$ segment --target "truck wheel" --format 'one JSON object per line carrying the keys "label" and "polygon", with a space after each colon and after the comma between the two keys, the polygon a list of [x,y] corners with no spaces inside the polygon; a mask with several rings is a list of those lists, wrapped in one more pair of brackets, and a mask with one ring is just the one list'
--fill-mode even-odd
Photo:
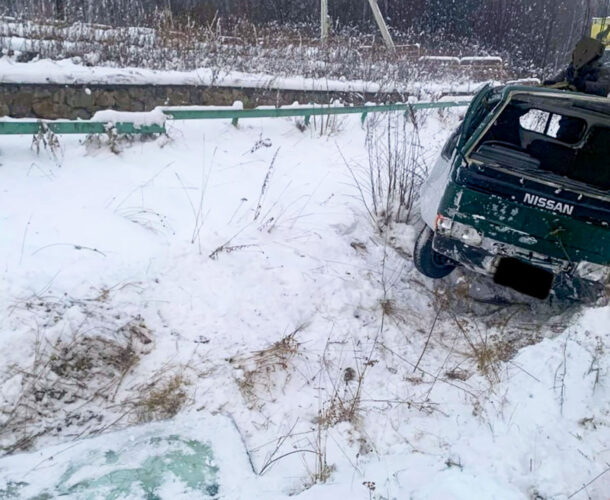
{"label": "truck wheel", "polygon": [[419,272],[429,278],[438,279],[446,277],[455,269],[456,265],[450,260],[437,252],[433,250],[432,244],[434,233],[428,226],[424,226],[416,241],[413,255],[414,265]]}

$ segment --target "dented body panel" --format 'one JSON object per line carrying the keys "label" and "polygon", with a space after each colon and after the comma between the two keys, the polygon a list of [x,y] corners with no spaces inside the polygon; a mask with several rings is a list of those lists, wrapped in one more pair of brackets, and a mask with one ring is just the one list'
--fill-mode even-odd
{"label": "dented body panel", "polygon": [[607,228],[584,222],[567,215],[538,207],[528,206],[524,202],[512,201],[497,195],[486,195],[453,182],[447,188],[439,206],[438,213],[456,221],[473,226],[485,236],[499,242],[522,248],[525,253],[532,252],[571,262],[585,261],[606,264],[610,263],[610,232]]}

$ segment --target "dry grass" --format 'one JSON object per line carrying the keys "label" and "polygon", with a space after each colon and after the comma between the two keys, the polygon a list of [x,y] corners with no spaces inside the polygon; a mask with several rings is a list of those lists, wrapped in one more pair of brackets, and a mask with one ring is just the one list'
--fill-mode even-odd
{"label": "dry grass", "polygon": [[48,151],[55,162],[59,164],[63,152],[57,135],[50,130],[43,131],[40,131],[32,137],[31,149],[39,156],[41,149]]}
{"label": "dry grass", "polygon": [[299,354],[300,344],[297,339],[298,333],[308,326],[304,324],[296,328],[293,332],[266,348],[247,356],[230,360],[234,366],[242,371],[241,375],[237,381],[240,392],[251,408],[260,407],[264,402],[265,398],[273,398],[274,391],[283,389],[291,377],[290,368],[293,361]]}
{"label": "dry grass", "polygon": [[172,418],[180,412],[189,400],[186,388],[190,384],[190,380],[182,373],[174,373],[165,376],[144,387],[140,397],[133,401],[129,402],[133,414],[137,423],[143,423]]}
{"label": "dry grass", "polygon": [[328,44],[321,44],[314,33],[303,36],[303,26],[281,27],[276,25],[260,26],[242,20],[229,24],[226,19],[214,18],[208,25],[176,20],[166,16],[158,16],[150,27],[116,28],[81,23],[73,25],[57,23],[20,21],[0,22],[0,49],[10,56],[15,51],[13,37],[22,37],[27,40],[25,49],[20,56],[21,60],[30,60],[36,57],[53,59],[66,58],[81,58],[83,63],[89,65],[111,64],[123,67],[134,66],[168,70],[186,70],[204,67],[212,69],[216,77],[227,71],[263,72],[280,76],[301,75],[307,77],[332,78],[374,79],[381,82],[403,80],[411,71],[412,65],[404,65],[404,58],[384,51],[363,50],[362,46],[368,44],[368,37],[355,33],[335,36]]}
{"label": "dry grass", "polygon": [[[99,432],[112,426],[111,418],[123,412],[122,401],[115,402],[126,378],[153,346],[153,333],[140,316],[124,317],[113,312],[108,302],[111,291],[103,290],[95,299],[77,300],[66,297],[34,297],[14,305],[12,313],[25,320],[35,318],[33,357],[29,365],[10,365],[3,371],[1,383],[9,382],[18,392],[16,396],[2,402],[0,409],[0,450],[5,453],[26,450],[42,435],[81,437]],[[80,324],[75,324],[71,319],[75,314],[82,319]]]}
{"label": "dry grass", "polygon": [[392,316],[397,313],[395,301],[391,299],[385,299],[380,302],[383,313],[387,316]]}
{"label": "dry grass", "polygon": [[327,460],[326,446],[327,434],[322,426],[318,425],[316,431],[314,448],[315,454],[315,467],[309,474],[309,484],[306,485],[308,488],[319,483],[325,483],[329,480],[336,468],[333,464],[329,464]]}
{"label": "dry grass", "polygon": [[504,342],[494,342],[485,341],[475,344],[470,344],[470,351],[462,352],[463,357],[471,359],[474,362],[478,372],[485,376],[490,383],[496,383],[500,381],[500,370],[502,363],[512,358],[515,353],[514,349],[508,344]]}
{"label": "dry grass", "polygon": [[[322,403],[314,422],[318,428],[326,431],[340,423],[346,422],[355,426],[359,426],[362,409],[361,396],[367,372],[379,362],[372,358],[377,344],[377,339],[373,342],[371,350],[365,353],[354,343],[351,364],[354,366],[345,366],[340,360],[338,364],[326,359],[331,339],[328,338],[320,363],[322,368],[319,384],[321,388],[325,388],[327,394]],[[386,310],[390,309],[391,301],[381,301],[381,317],[386,318]],[[384,328],[382,323],[380,331]]]}
{"label": "dry grass", "polygon": [[[120,155],[126,149],[134,145],[154,141],[162,137],[158,134],[118,134],[115,129],[110,129],[104,134],[91,134],[86,136],[82,143],[89,154],[99,151],[109,150],[116,155]],[[164,137],[169,138],[166,134]]]}
{"label": "dry grass", "polygon": [[139,362],[140,354],[135,346],[133,334],[127,329],[113,338],[75,334],[70,341],[59,340],[49,345],[44,345],[42,339],[38,343],[34,360],[29,368],[11,366],[4,376],[4,381],[18,376],[21,381],[21,391],[18,399],[11,407],[2,409],[2,423],[0,427],[0,448],[5,454],[27,449],[37,437],[45,434],[58,435],[65,433],[80,435],[93,432],[102,425],[104,419],[102,407],[111,405],[126,374]]}
{"label": "dry grass", "polygon": [[[466,380],[470,375],[469,371],[460,367],[464,360],[470,361],[474,366],[475,370],[487,378],[492,385],[500,381],[500,368],[502,363],[508,360],[514,355],[515,351],[509,342],[503,341],[501,336],[490,336],[490,329],[485,327],[482,331],[479,327],[477,318],[466,315],[458,316],[451,307],[451,302],[446,295],[436,295],[436,308],[437,314],[431,329],[428,333],[428,338],[424,352],[433,335],[435,329],[439,331],[435,336],[435,342],[444,347],[448,330],[455,330],[453,336],[454,340],[445,363],[455,354],[460,358],[460,365],[444,371],[445,375],[449,380]],[[453,293],[460,294],[465,293],[456,286]],[[442,321],[441,312],[447,317],[448,321]],[[455,342],[459,338],[461,342]]]}
{"label": "dry grass", "polygon": [[[0,50],[6,55],[18,54],[18,60],[25,62],[37,58],[62,59],[73,58],[87,65],[109,65],[123,67],[143,67],[165,70],[191,70],[199,68],[210,68],[213,82],[230,70],[284,76],[299,75],[310,78],[344,78],[377,82],[388,88],[393,88],[397,83],[436,78],[451,70],[456,78],[470,79],[474,72],[482,80],[497,79],[503,76],[503,68],[469,67],[435,67],[420,63],[417,54],[399,50],[396,54],[384,50],[382,45],[372,46],[371,36],[350,30],[343,33],[335,33],[328,43],[320,43],[316,27],[312,25],[282,26],[271,24],[262,26],[240,19],[233,20],[212,16],[208,23],[196,23],[189,19],[176,19],[161,12],[156,12],[153,20],[137,19],[148,26],[132,27],[115,27],[78,23],[74,25],[40,19],[33,21],[0,19]],[[15,45],[15,39],[26,39],[25,47]],[[334,125],[326,123],[319,126],[321,130],[333,129]],[[399,44],[409,41],[396,39]]]}
{"label": "dry grass", "polygon": [[359,407],[359,401],[352,395],[347,395],[341,396],[335,393],[328,401],[324,403],[322,408],[319,412],[315,422],[319,426],[325,430],[333,427],[340,423],[345,422],[356,425],[358,423]]}

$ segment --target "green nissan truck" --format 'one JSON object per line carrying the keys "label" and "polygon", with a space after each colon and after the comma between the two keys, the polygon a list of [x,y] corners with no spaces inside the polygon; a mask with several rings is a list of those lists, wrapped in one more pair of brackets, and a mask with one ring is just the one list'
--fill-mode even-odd
{"label": "green nissan truck", "polygon": [[417,240],[414,253],[415,267],[429,278],[444,278],[458,265],[493,277],[495,282],[540,299],[553,295],[576,299],[598,298],[604,295],[610,282],[610,99],[572,92],[520,86],[491,87],[487,85],[473,100],[462,123],[449,139],[422,190],[421,213],[425,226]]}

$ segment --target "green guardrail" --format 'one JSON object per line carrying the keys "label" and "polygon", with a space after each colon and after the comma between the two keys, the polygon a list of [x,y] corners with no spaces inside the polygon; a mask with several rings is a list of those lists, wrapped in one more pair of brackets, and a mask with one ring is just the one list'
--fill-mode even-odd
{"label": "green guardrail", "polygon": [[[348,107],[321,106],[316,107],[234,109],[178,109],[166,108],[162,110],[169,120],[196,120],[227,119],[237,126],[239,119],[262,118],[303,117],[306,125],[310,124],[311,117],[318,116],[360,114],[364,123],[368,114],[384,112],[402,112],[408,114],[414,111],[428,109],[443,109],[468,106],[471,101],[448,101],[444,102],[421,102],[417,103]],[[107,133],[128,134],[151,134],[166,133],[164,125],[153,125],[139,126],[133,123],[124,122],[120,123],[84,121],[48,121],[44,120],[24,121],[0,121],[0,135],[33,135],[50,132],[60,135],[67,134],[102,134]]]}
{"label": "green guardrail", "polygon": [[161,125],[137,126],[132,123],[113,123],[82,121],[0,121],[0,135],[36,135],[40,133],[52,132],[59,135],[70,134],[102,134],[114,131],[118,134],[152,134],[165,132],[165,127]]}

